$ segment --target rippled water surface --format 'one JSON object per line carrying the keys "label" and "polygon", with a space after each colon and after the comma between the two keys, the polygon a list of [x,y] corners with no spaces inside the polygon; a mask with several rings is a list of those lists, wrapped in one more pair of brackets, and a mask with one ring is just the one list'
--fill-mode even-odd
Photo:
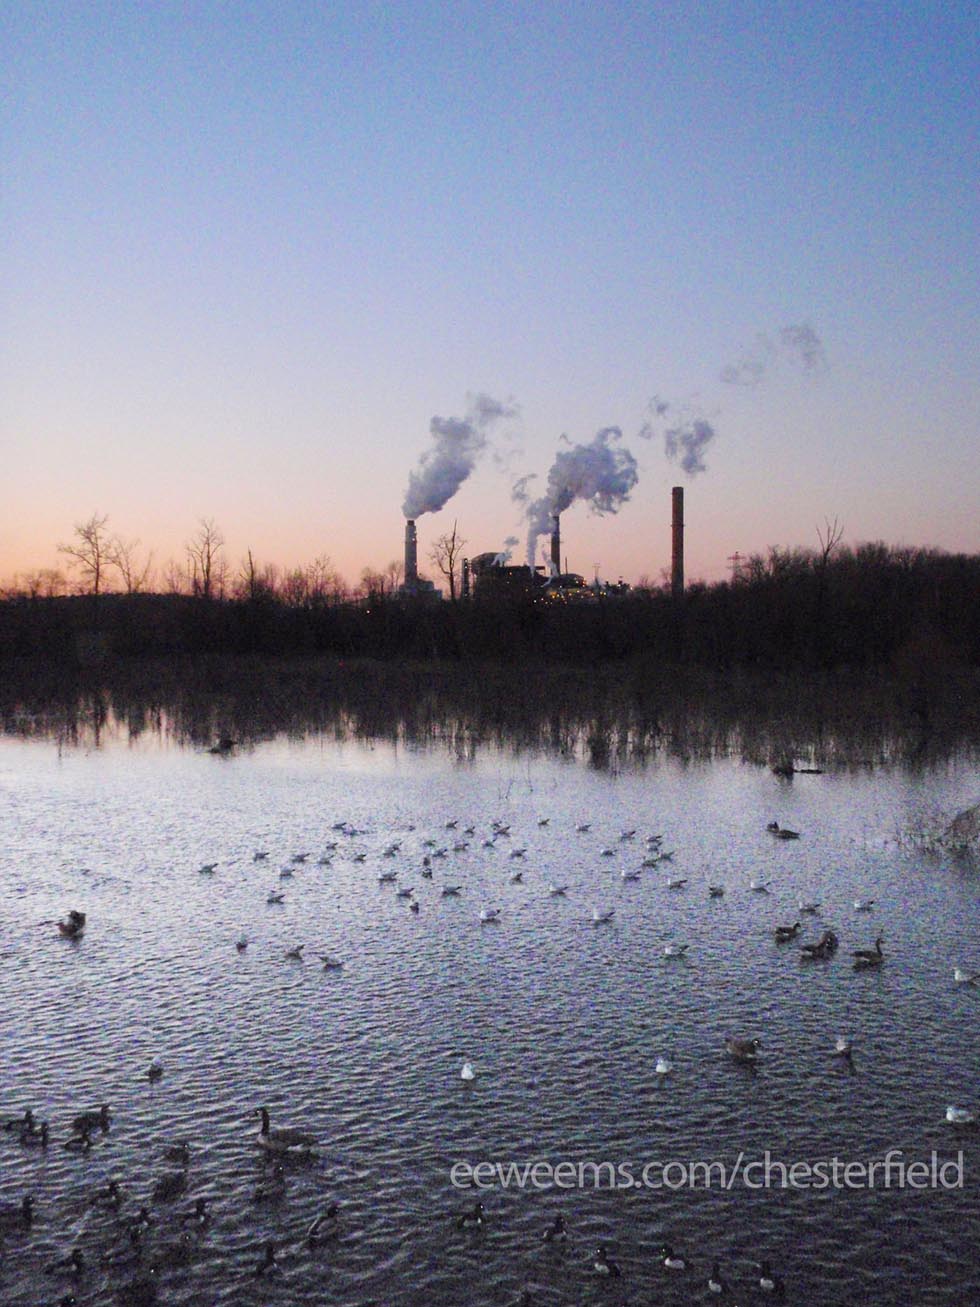
{"label": "rippled water surface", "polygon": [[[441,752],[312,739],[218,757],[155,740],[68,751],[43,742],[0,742],[0,977],[0,1106],[6,1119],[30,1106],[52,1131],[46,1150],[0,1134],[0,1204],[35,1195],[33,1228],[4,1230],[0,1303],[34,1307],[74,1291],[79,1305],[141,1300],[134,1286],[152,1265],[161,1304],[509,1304],[530,1288],[533,1303],[701,1302],[714,1258],[744,1301],[756,1298],[754,1263],[767,1258],[785,1281],[787,1301],[840,1305],[871,1294],[880,1305],[980,1303],[980,1132],[945,1124],[948,1103],[980,1109],[980,988],[953,984],[953,965],[980,971],[980,878],[971,860],[927,853],[906,837],[980,800],[976,770],[849,772],[778,780],[765,769],[724,761],[605,774],[573,761],[492,753],[462,763]],[[608,1162],[640,1170],[645,1162],[799,1162],[879,1160],[891,1148],[908,1160],[964,1161],[962,1188],[846,1190],[723,1188],[453,1188],[453,1162]],[[276,1125],[302,1126],[320,1142],[314,1159],[286,1159],[281,1193],[256,1202],[275,1170],[256,1140],[256,1108],[266,1104]],[[797,942],[777,945],[772,928],[802,920],[801,942],[832,926],[842,946],[829,964],[802,964]],[[107,1102],[112,1125],[84,1155],[65,1150],[74,1113]],[[185,1191],[169,1202],[152,1195],[162,1176],[182,1170],[166,1150],[188,1143]],[[887,962],[877,971],[855,974],[850,955],[882,932]],[[730,1034],[762,1039],[757,1067],[739,1065],[724,1050]],[[304,1232],[335,1201],[337,1235],[311,1251]],[[73,907],[88,914],[83,939],[69,942],[51,924]],[[43,1270],[77,1246],[87,1261],[80,1278]],[[688,1273],[664,1270],[656,1251],[666,1241],[694,1263]],[[125,1230],[143,1203],[152,1210],[139,1257]],[[623,881],[645,859],[651,832],[674,857]],[[613,1282],[591,1269],[600,1243],[623,1271]],[[113,1177],[124,1195],[118,1212],[92,1201]],[[484,1200],[484,1225],[459,1230],[455,1215]],[[181,1221],[198,1197],[210,1199],[210,1225]],[[770,819],[801,831],[799,841],[776,841],[765,830]],[[542,1238],[559,1212],[569,1232],[563,1248]],[[838,1034],[854,1037],[853,1061],[832,1056]],[[276,1246],[276,1269],[255,1276],[265,1243]],[[798,898],[820,900],[820,915],[799,917]],[[664,957],[668,943],[688,944],[686,959]],[[480,925],[481,908],[500,908],[499,922]],[[342,959],[343,969],[323,970],[318,953]],[[616,912],[610,924],[594,925],[593,908]],[[708,899],[708,881],[725,885],[724,898]],[[164,1066],[158,1082],[146,1077],[151,1058]],[[856,898],[874,898],[872,913],[855,911]],[[395,891],[412,887],[418,914]],[[512,828],[488,845],[494,821]]]}

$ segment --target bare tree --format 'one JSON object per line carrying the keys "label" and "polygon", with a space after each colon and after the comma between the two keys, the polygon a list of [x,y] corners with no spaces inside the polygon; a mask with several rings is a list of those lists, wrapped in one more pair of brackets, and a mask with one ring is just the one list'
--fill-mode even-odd
{"label": "bare tree", "polygon": [[223,555],[224,539],[213,518],[200,520],[198,532],[185,546],[191,578],[192,593],[208,600],[223,593],[226,576],[226,565]]}
{"label": "bare tree", "polygon": [[455,603],[457,596],[458,571],[463,548],[467,542],[457,531],[457,522],[454,520],[452,531],[437,538],[430,549],[429,558],[446,579],[449,585],[451,601]]}
{"label": "bare tree", "polygon": [[833,522],[825,518],[824,528],[816,527],[820,548],[819,565],[825,569],[840,543],[844,533],[844,528],[835,515]]}
{"label": "bare tree", "polygon": [[89,520],[74,526],[74,541],[67,543],[61,543],[57,546],[58,552],[65,554],[70,561],[69,566],[77,568],[85,582],[85,589],[97,599],[103,588],[105,569],[111,561],[111,541],[106,532],[108,516],[94,513]]}
{"label": "bare tree", "polygon": [[396,592],[403,581],[404,577],[404,565],[403,560],[398,559],[390,561],[383,573],[388,592],[392,593]]}
{"label": "bare tree", "polygon": [[145,561],[141,560],[138,553],[140,543],[139,539],[127,541],[116,535],[109,543],[108,562],[117,569],[122,579],[127,594],[141,593],[146,586],[152,567],[152,553],[148,554]]}

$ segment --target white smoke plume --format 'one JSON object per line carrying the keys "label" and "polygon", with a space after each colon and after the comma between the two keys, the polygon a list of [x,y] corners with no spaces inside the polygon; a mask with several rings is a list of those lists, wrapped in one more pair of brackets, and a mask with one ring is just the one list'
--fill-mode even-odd
{"label": "white smoke plume", "polygon": [[[638,479],[637,462],[631,453],[617,444],[622,438],[622,430],[615,426],[600,429],[590,443],[573,445],[557,454],[548,475],[547,490],[543,496],[527,504],[528,531],[527,554],[529,566],[534,566],[538,537],[551,532],[553,517],[561,513],[577,500],[585,501],[593,513],[602,515],[615,513],[628,498]],[[520,503],[528,500],[526,485],[527,477],[515,487],[514,496]]]}
{"label": "white smoke plume", "polygon": [[780,333],[780,340],[784,350],[808,373],[826,371],[827,361],[822,342],[813,327],[807,323],[785,326]]}
{"label": "white smoke plume", "polygon": [[767,336],[760,333],[736,361],[725,366],[720,373],[721,380],[727,384],[754,387],[764,380],[780,359],[791,362],[806,373],[818,373],[826,370],[827,362],[823,344],[814,328],[806,322],[786,326],[780,329],[776,344]]}
{"label": "white smoke plume", "polygon": [[519,543],[518,537],[510,536],[504,540],[503,549],[495,555],[492,565],[496,567],[502,567],[508,564],[512,556],[512,551]]}
{"label": "white smoke plume", "polygon": [[648,405],[649,416],[638,433],[643,439],[651,439],[657,435],[662,435],[666,457],[671,461],[679,464],[686,474],[693,476],[706,470],[704,452],[717,435],[715,428],[702,414],[686,410],[675,410],[671,404],[656,395]]}
{"label": "white smoke plume", "polygon": [[415,519],[426,513],[438,511],[457,491],[470,474],[487,443],[489,428],[499,421],[516,417],[519,409],[514,405],[496,400],[484,393],[470,398],[466,416],[445,418],[434,416],[429,423],[433,444],[421,457],[417,468],[411,473],[403,507],[405,518]]}

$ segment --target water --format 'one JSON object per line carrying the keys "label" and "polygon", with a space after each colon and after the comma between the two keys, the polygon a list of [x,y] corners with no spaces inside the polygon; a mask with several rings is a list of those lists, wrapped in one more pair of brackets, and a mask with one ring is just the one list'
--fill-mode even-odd
{"label": "water", "polygon": [[[511,1304],[529,1287],[535,1303],[699,1302],[712,1260],[750,1301],[755,1262],[767,1258],[786,1281],[788,1301],[841,1305],[871,1292],[879,1305],[979,1302],[980,1131],[945,1124],[947,1104],[980,1108],[980,989],[952,984],[953,965],[980,971],[980,877],[971,860],[926,852],[908,837],[980,799],[976,769],[954,763],[933,771],[859,770],[779,781],[767,769],[724,759],[604,773],[573,759],[486,749],[462,760],[442,750],[326,739],[278,739],[222,758],[150,735],[93,749],[1,741],[0,1104],[6,1117],[30,1106],[52,1125],[47,1151],[0,1134],[0,1204],[36,1196],[33,1230],[5,1234],[0,1301],[13,1307],[58,1301],[72,1283],[42,1269],[77,1245],[89,1264],[75,1289],[80,1305],[113,1303],[140,1272],[122,1238],[123,1218],[152,1207],[142,1263],[158,1265],[158,1301],[175,1304]],[[908,1161],[964,1157],[965,1186],[951,1189],[660,1188],[452,1187],[455,1162],[652,1163],[799,1161],[880,1159],[892,1148]],[[302,1126],[320,1141],[318,1158],[286,1164],[283,1198],[253,1202],[272,1171],[255,1138],[261,1104],[276,1124]],[[804,941],[833,926],[842,948],[830,964],[802,965],[797,944],[776,945],[772,928],[802,919]],[[112,1126],[84,1156],[65,1150],[73,1114],[107,1102]],[[164,1150],[180,1140],[189,1143],[186,1192],[170,1203],[151,1197],[155,1183],[177,1167]],[[888,961],[878,972],[854,974],[849,955],[882,931]],[[302,1239],[311,1220],[336,1200],[337,1236],[312,1252]],[[675,856],[628,883],[619,874],[642,863],[652,831]],[[757,1068],[736,1064],[723,1047],[731,1034],[762,1039]],[[89,915],[84,939],[73,944],[49,924],[74,907]],[[689,1274],[662,1269],[655,1251],[666,1241],[695,1263]],[[592,1252],[602,1242],[623,1271],[614,1283],[592,1272]],[[214,1220],[203,1230],[179,1221],[200,1195],[210,1200]],[[111,1177],[125,1194],[120,1215],[91,1203]],[[570,1241],[559,1249],[542,1240],[557,1213],[565,1214]],[[458,1230],[455,1219],[482,1197],[484,1226]],[[776,841],[764,829],[772,818],[801,832],[800,841]],[[254,1277],[266,1241],[277,1247],[277,1270]],[[427,838],[450,850],[421,877]],[[852,1063],[831,1055],[837,1034],[854,1037]],[[798,918],[797,898],[821,900],[820,916]],[[688,944],[686,960],[663,957],[669,942]],[[610,925],[594,926],[592,908],[616,910]],[[500,907],[500,922],[480,926],[480,908]],[[342,970],[323,971],[319,952],[343,959]],[[768,896],[747,889],[753,877],[772,882]],[[152,1084],[145,1071],[156,1056],[165,1074]],[[708,900],[708,880],[726,885],[723,899]],[[872,914],[854,911],[856,897],[875,898]],[[395,894],[413,886],[418,915]],[[485,848],[494,821],[512,829]],[[286,891],[281,907],[265,903],[271,887]],[[354,837],[330,829],[343,820],[360,830]],[[284,957],[299,942],[306,960]]]}

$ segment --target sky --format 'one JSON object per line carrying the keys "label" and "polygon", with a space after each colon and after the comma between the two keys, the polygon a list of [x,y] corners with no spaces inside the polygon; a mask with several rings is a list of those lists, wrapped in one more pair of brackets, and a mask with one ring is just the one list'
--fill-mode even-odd
{"label": "sky", "polygon": [[604,455],[617,490],[579,479],[562,516],[563,552],[572,571],[631,581],[669,567],[671,486],[685,486],[687,576],[713,582],[730,576],[731,556],[818,542],[818,528],[836,519],[848,545],[870,540],[980,553],[980,10],[960,2],[563,2],[146,3],[19,2],[0,5],[4,98],[0,143],[0,577],[64,563],[56,547],[97,511],[121,537],[141,540],[161,568],[178,559],[203,518],[219,525],[233,571],[244,556],[294,567],[325,553],[348,579],[401,557],[410,480],[451,472],[459,489],[418,519],[419,561],[455,522],[470,554],[511,548],[523,562],[533,513],[548,509],[569,466]]}

